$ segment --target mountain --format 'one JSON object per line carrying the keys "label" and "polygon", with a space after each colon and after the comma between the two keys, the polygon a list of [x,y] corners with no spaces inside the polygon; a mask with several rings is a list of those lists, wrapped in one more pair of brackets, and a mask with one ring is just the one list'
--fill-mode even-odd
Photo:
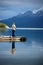
{"label": "mountain", "polygon": [[31,16],[33,14],[32,11],[31,12],[30,10],[26,12],[22,15],[27,16]]}
{"label": "mountain", "polygon": [[11,26],[15,21],[16,26],[19,27],[43,27],[43,11],[39,11],[35,14],[33,14],[33,12],[29,10],[30,11],[25,12],[24,14],[20,14],[11,18],[3,20],[0,21],[1,22],[6,24],[11,27]]}

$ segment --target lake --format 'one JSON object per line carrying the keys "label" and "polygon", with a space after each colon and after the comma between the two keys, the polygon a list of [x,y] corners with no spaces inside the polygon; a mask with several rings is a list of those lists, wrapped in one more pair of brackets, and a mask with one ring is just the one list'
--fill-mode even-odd
{"label": "lake", "polygon": [[[43,65],[43,30],[16,30],[15,32],[15,36],[23,36],[27,38],[26,42],[22,43],[24,42],[15,42],[15,48],[16,50],[14,55],[13,56],[11,52],[12,48],[12,43],[10,42],[2,42],[4,43],[0,42],[0,65],[4,65],[2,64],[7,65]],[[11,36],[12,35],[12,31],[10,30],[5,31],[7,32],[1,33],[0,32],[0,36],[3,35],[7,35]]]}

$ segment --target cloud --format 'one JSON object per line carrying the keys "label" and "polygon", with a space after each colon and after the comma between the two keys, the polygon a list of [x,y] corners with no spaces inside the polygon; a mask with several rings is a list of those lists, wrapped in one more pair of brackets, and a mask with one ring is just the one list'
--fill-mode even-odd
{"label": "cloud", "polygon": [[[10,17],[11,15],[13,16],[18,14],[24,12],[30,9],[31,10],[37,9],[43,6],[43,0],[0,0],[0,11],[2,11],[0,12],[2,14],[0,15],[0,20],[1,18],[7,18]],[[4,16],[2,15],[4,13],[6,14]],[[8,14],[9,13],[9,16],[7,16]],[[15,14],[13,15],[14,12]],[[8,12],[9,9],[9,12]],[[16,14],[16,13],[18,13]],[[5,16],[6,15],[6,16]]]}
{"label": "cloud", "polygon": [[16,8],[20,8],[18,9],[23,8],[28,8],[32,9],[38,7],[36,8],[41,7],[43,6],[43,0],[0,0],[0,10],[3,9],[13,9],[14,10]]}
{"label": "cloud", "polygon": [[1,10],[0,13],[0,20],[3,19],[12,17],[18,14],[16,13],[18,12],[14,12],[13,10]]}
{"label": "cloud", "polygon": [[0,6],[6,6],[4,5],[9,6],[16,6],[23,5],[21,6],[25,5],[29,5],[30,4],[31,5],[32,4],[36,5],[35,4],[37,5],[38,4],[42,5],[43,4],[43,0],[3,0],[1,1],[0,2]]}

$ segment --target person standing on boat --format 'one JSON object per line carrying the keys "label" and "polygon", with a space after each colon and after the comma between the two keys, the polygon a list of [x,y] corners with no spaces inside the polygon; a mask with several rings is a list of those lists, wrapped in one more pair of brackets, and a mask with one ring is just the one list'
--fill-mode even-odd
{"label": "person standing on boat", "polygon": [[[12,37],[15,37],[15,33],[16,27],[15,22],[12,26]],[[15,42],[12,42],[12,54],[14,54],[15,50]]]}

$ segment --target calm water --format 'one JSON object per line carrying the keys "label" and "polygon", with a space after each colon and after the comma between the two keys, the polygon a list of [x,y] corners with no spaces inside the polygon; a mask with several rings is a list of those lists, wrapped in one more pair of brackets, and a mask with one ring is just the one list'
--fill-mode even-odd
{"label": "calm water", "polygon": [[[0,42],[0,65],[4,65],[2,64],[7,65],[15,65],[13,64],[18,65],[43,65],[43,30],[41,31],[36,31],[22,30],[16,30],[15,35],[18,36],[25,36],[27,39],[27,41],[23,43],[24,42],[16,42],[15,44],[15,48],[16,50],[14,55],[12,55],[11,50],[12,45],[11,42],[7,42],[9,43],[5,42],[6,43],[3,42],[4,43]],[[0,34],[1,35],[7,35],[11,36],[12,34],[11,35],[12,31],[10,30],[5,31],[7,32],[1,33]]]}

